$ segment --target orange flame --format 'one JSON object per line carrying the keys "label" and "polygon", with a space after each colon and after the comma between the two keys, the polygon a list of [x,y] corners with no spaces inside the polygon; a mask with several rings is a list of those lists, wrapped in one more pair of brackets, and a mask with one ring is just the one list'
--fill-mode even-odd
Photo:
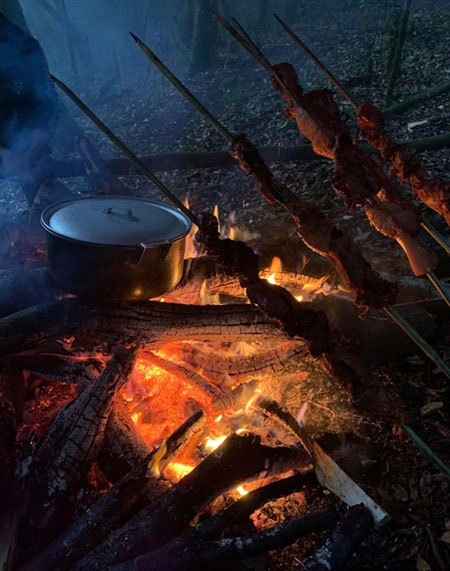
{"label": "orange flame", "polygon": [[270,270],[271,274],[267,280],[270,283],[274,285],[276,284],[277,274],[280,274],[282,271],[282,263],[280,258],[276,256],[274,256],[271,263]]}

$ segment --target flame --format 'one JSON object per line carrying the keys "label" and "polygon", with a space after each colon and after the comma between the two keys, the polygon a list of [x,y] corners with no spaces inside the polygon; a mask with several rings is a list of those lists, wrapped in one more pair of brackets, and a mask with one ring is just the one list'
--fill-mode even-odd
{"label": "flame", "polygon": [[223,435],[215,439],[208,437],[205,443],[205,448],[211,452],[215,450],[225,441],[227,437],[226,435]]}
{"label": "flame", "polygon": [[[137,424],[140,416],[141,414],[140,412],[136,412],[131,415],[131,418],[134,424]],[[128,400],[127,398],[128,402],[131,402],[132,400],[133,399]]]}
{"label": "flame", "polygon": [[165,439],[160,446],[156,451],[153,457],[148,464],[147,475],[159,478],[161,473],[159,465],[162,459],[165,455],[167,451],[167,440]]}
{"label": "flame", "polygon": [[164,471],[168,478],[176,482],[183,478],[183,477],[187,475],[194,470],[195,466],[178,462],[170,462],[167,466]]}
{"label": "flame", "polygon": [[207,290],[207,278],[202,283],[199,293],[199,301],[200,305],[210,305],[219,304],[219,294],[215,293],[209,293]]}
{"label": "flame", "polygon": [[234,226],[231,226],[229,230],[229,238],[233,240],[235,239],[236,235],[236,230]]}
{"label": "flame", "polygon": [[303,300],[303,295],[297,295],[299,296],[295,296],[295,298],[298,302],[302,302]]}
{"label": "flame", "polygon": [[[194,226],[192,226],[190,232],[186,237],[185,246],[185,250],[184,259],[195,258],[197,255],[197,248],[195,242],[195,236],[196,230]],[[183,202],[184,206],[188,209],[190,208],[190,204],[187,195]]]}
{"label": "flame", "polygon": [[280,258],[276,256],[274,256],[271,263],[270,270],[271,274],[267,279],[268,282],[276,286],[276,282],[277,274],[280,274],[282,271],[282,263]]}
{"label": "flame", "polygon": [[242,485],[236,488],[236,491],[241,495],[239,496],[244,496],[248,494],[249,492],[247,490],[246,491]]}
{"label": "flame", "polygon": [[214,205],[213,214],[216,219],[217,219],[218,223],[218,228],[219,234],[221,229],[220,226],[220,222],[219,209],[218,204],[216,204]]}
{"label": "flame", "polygon": [[253,406],[255,402],[262,392],[260,388],[256,388],[253,395],[252,395],[245,406],[245,414],[248,416],[253,408]]}
{"label": "flame", "polygon": [[306,401],[300,408],[296,416],[297,421],[300,426],[304,426],[306,423],[306,415],[308,407],[308,403]]}
{"label": "flame", "polygon": [[220,414],[213,420],[216,422],[220,422],[222,420],[223,416],[224,415]]}

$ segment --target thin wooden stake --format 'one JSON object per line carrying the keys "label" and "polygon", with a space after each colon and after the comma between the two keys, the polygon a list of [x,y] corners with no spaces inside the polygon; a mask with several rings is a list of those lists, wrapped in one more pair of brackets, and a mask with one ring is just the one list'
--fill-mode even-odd
{"label": "thin wooden stake", "polygon": [[134,34],[131,31],[130,34],[139,47],[145,54],[169,80],[185,97],[189,102],[201,112],[221,135],[230,143],[233,141],[234,135],[223,126],[209,111],[205,106],[198,101],[193,95],[169,69],[164,64],[148,46]]}
{"label": "thin wooden stake", "polygon": [[340,82],[316,56],[310,49],[293,31],[276,13],[274,16],[291,38],[305,53],[323,72],[335,87],[354,108],[358,108],[358,105],[349,93]]}
{"label": "thin wooden stake", "polygon": [[101,130],[131,161],[138,168],[161,190],[166,197],[190,219],[193,224],[199,226],[199,221],[195,215],[160,181],[129,148],[122,140],[118,138],[82,100],[67,86],[55,76],[49,75],[56,84]]}

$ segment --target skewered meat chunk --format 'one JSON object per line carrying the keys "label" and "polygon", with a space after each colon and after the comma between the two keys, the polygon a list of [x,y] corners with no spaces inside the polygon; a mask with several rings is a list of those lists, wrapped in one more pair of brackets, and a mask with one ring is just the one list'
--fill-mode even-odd
{"label": "skewered meat chunk", "polygon": [[381,278],[363,257],[355,244],[338,230],[329,219],[325,217],[315,204],[301,200],[290,190],[276,181],[254,145],[248,141],[244,135],[238,135],[234,140],[229,149],[230,154],[239,161],[241,168],[258,182],[261,194],[271,202],[278,201],[290,214],[297,226],[297,233],[309,248],[327,259],[336,270],[344,286],[356,294],[356,304],[367,307],[380,308],[394,302],[396,294],[396,285]]}
{"label": "skewered meat chunk", "polygon": [[[287,117],[296,120],[299,131],[312,143],[314,152],[328,158],[333,158],[333,150],[335,139],[338,134],[348,133],[346,126],[341,120],[338,107],[334,101],[333,94],[330,90],[316,90],[303,94],[303,90],[299,84],[296,72],[292,65],[288,63],[281,63],[273,67],[289,91],[285,91],[274,76],[270,77],[273,85],[290,105],[286,112]],[[293,102],[290,93],[295,96],[296,104]]]}
{"label": "skewered meat chunk", "polygon": [[425,275],[432,271],[436,265],[436,261],[433,255],[423,246],[415,240],[413,236],[418,232],[420,225],[416,212],[412,208],[406,209],[400,205],[392,203],[386,202],[371,206],[366,208],[366,213],[371,225],[375,227],[379,232],[388,237],[396,240],[405,252],[413,272],[416,277]]}
{"label": "skewered meat chunk", "polygon": [[415,152],[396,142],[384,129],[384,118],[381,111],[373,104],[365,101],[357,110],[357,116],[358,128],[365,139],[380,151],[384,159],[392,163],[391,174],[399,177],[401,181],[409,183],[415,195],[426,205],[443,216],[448,224],[450,224],[450,182],[429,182],[426,170],[422,167],[419,156]]}

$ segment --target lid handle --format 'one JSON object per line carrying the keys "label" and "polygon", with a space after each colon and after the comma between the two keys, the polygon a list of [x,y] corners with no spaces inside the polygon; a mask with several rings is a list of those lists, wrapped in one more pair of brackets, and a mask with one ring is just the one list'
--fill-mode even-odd
{"label": "lid handle", "polygon": [[[103,213],[118,216],[133,221],[141,221],[138,217],[134,215],[131,209],[128,209],[120,208],[116,206],[109,206],[103,210]],[[115,209],[116,211],[113,210]]]}

